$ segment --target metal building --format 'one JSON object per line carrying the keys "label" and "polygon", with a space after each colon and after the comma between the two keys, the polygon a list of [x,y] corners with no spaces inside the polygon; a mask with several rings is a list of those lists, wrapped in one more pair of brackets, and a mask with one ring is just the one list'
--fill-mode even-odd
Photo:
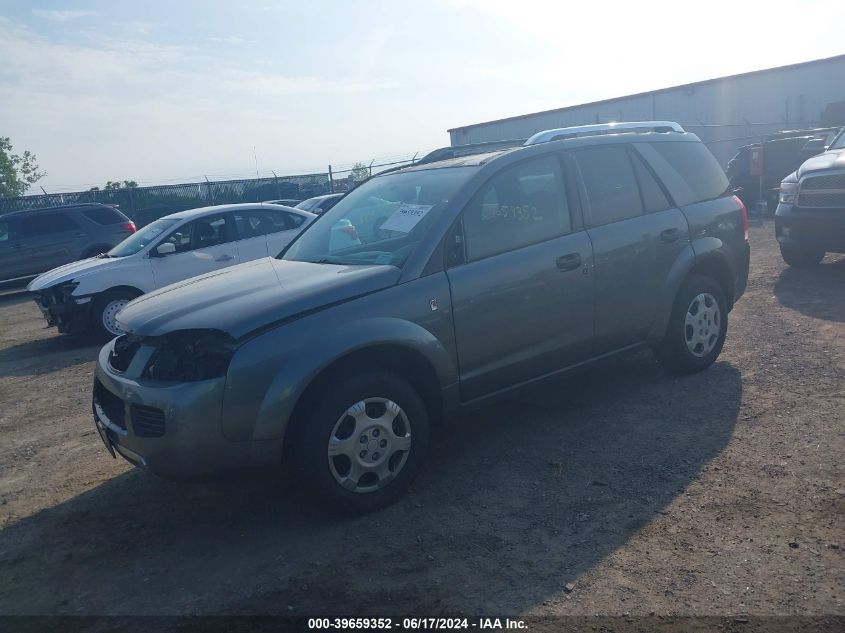
{"label": "metal building", "polygon": [[736,153],[737,148],[777,131],[824,126],[845,125],[845,54],[834,57],[702,81],[653,91],[459,127],[448,130],[452,145],[525,138],[544,129],[615,121],[668,120],[679,122],[689,131],[697,134],[710,148],[723,165]]}

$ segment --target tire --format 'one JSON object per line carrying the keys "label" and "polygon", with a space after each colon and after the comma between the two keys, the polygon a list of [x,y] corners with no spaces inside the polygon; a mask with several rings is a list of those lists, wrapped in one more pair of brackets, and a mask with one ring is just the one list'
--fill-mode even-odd
{"label": "tire", "polygon": [[780,246],[781,255],[784,260],[789,266],[801,268],[802,267],[812,267],[818,265],[825,256],[825,252],[793,246]]}
{"label": "tire", "polygon": [[679,374],[690,374],[704,370],[712,364],[721,352],[726,337],[728,321],[727,301],[720,285],[710,277],[691,274],[682,284],[676,296],[665,337],[654,349],[655,355],[662,366],[672,373]]}
{"label": "tire", "polygon": [[108,324],[113,322],[113,315],[128,302],[138,297],[141,294],[127,289],[118,289],[100,293],[92,303],[91,322],[92,330],[96,338],[103,341],[107,341],[121,334],[119,330],[112,330]]}
{"label": "tire", "polygon": [[294,460],[296,471],[317,503],[331,510],[349,514],[362,514],[388,506],[402,495],[416,476],[427,454],[429,438],[429,419],[425,405],[419,394],[403,378],[379,369],[355,373],[335,374],[332,379],[322,381],[308,410],[291,431],[289,456]]}

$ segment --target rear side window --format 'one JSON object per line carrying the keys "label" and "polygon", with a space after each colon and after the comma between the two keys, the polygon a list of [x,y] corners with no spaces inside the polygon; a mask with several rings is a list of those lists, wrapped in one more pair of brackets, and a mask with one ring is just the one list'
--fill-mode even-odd
{"label": "rear side window", "polygon": [[729,183],[721,167],[707,147],[701,142],[662,142],[649,144],[665,162],[659,166],[658,171],[665,170],[672,177],[664,179],[678,205],[686,205],[717,198],[726,194],[729,189]]}
{"label": "rear side window", "polygon": [[642,214],[643,208],[639,190],[633,167],[626,148],[622,146],[603,146],[576,151],[575,155],[583,180],[589,201],[590,226],[598,226],[636,217]]}
{"label": "rear side window", "polygon": [[288,216],[299,218],[283,211],[256,210],[252,211],[236,212],[234,216],[239,238],[244,239],[285,231],[296,227]]}
{"label": "rear side window", "polygon": [[647,213],[665,210],[672,206],[657,181],[640,156],[632,153],[631,156],[637,181],[641,192],[643,205]]}
{"label": "rear side window", "polygon": [[555,155],[525,162],[505,169],[494,176],[479,192],[465,210],[463,218],[467,258],[471,261],[480,259],[550,239],[571,232],[570,215],[563,188],[559,162]]}
{"label": "rear side window", "polygon": [[46,213],[22,218],[23,233],[25,237],[35,237],[63,233],[79,229],[78,224],[72,219],[64,213]]}
{"label": "rear side window", "polygon": [[99,207],[95,208],[85,209],[82,211],[83,215],[97,224],[104,225],[122,223],[124,220],[115,210],[107,207]]}

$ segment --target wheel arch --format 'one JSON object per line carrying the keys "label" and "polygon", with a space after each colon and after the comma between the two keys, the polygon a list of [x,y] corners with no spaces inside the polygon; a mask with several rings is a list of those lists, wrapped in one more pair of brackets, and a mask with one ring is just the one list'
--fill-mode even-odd
{"label": "wheel arch", "polygon": [[305,388],[293,408],[290,418],[291,422],[301,419],[319,396],[319,392],[334,380],[340,379],[349,372],[360,372],[368,369],[379,370],[386,370],[402,377],[419,393],[426,407],[431,423],[437,424],[443,421],[444,411],[442,391],[436,370],[428,358],[415,348],[395,342],[387,342],[366,346],[343,354],[324,367],[310,382]]}
{"label": "wheel arch", "polygon": [[687,246],[677,257],[670,271],[663,289],[659,306],[648,339],[651,343],[659,342],[666,333],[676,297],[684,281],[692,275],[700,275],[709,277],[715,280],[723,290],[730,312],[734,302],[736,281],[726,255],[721,250],[721,241],[711,237],[705,244],[696,243],[695,251],[692,244]]}
{"label": "wheel arch", "polygon": [[359,371],[364,367],[383,368],[401,375],[421,394],[433,422],[443,419],[456,407],[457,373],[455,363],[441,341],[420,325],[406,320],[388,317],[378,317],[347,323],[331,331],[308,324],[308,319],[275,330],[250,341],[234,355],[227,378],[227,395],[224,401],[224,433],[230,440],[268,440],[283,438],[290,421],[302,417],[322,385],[346,371]]}

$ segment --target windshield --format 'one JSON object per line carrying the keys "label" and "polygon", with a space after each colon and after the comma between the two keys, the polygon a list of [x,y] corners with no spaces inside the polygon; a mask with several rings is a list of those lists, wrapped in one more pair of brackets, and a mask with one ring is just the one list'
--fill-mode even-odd
{"label": "windshield", "polygon": [[123,257],[135,254],[140,251],[148,245],[165,231],[180,220],[174,219],[159,219],[144,227],[121,242],[106,254],[110,257]]}
{"label": "windshield", "polygon": [[845,149],[845,127],[839,133],[831,144],[829,149]]}
{"label": "windshield", "polygon": [[349,193],[321,216],[295,241],[282,257],[287,260],[344,264],[383,264],[401,267],[411,254],[463,183],[476,171],[476,167],[456,167],[395,173],[371,179]]}

